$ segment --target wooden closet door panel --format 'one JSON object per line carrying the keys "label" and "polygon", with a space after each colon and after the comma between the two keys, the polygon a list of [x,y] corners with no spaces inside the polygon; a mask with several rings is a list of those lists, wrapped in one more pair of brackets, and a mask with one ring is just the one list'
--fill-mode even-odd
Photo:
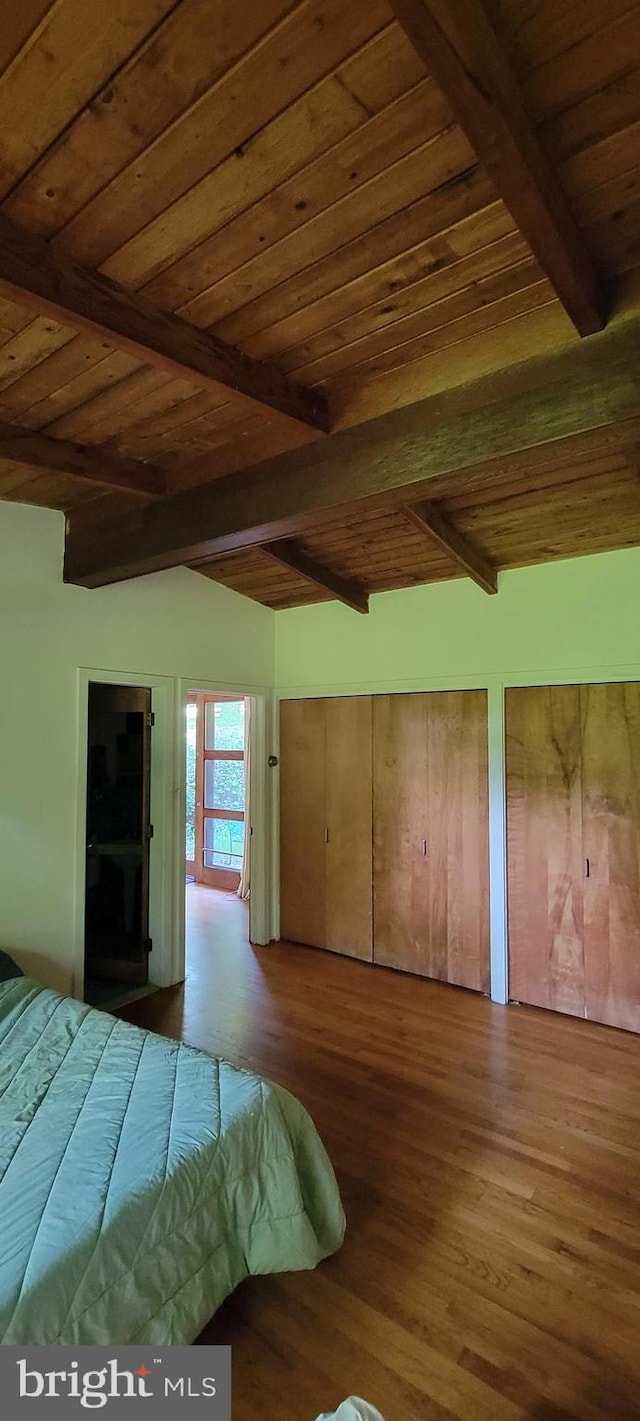
{"label": "wooden closet door panel", "polygon": [[282,701],[280,708],[280,881],[281,887],[280,930],[282,938],[318,946],[325,946],[325,702],[320,700]]}
{"label": "wooden closet door panel", "polygon": [[326,948],[371,962],[372,955],[372,697],[346,697],[326,700],[326,821],[328,837],[325,847]]}
{"label": "wooden closet door panel", "polygon": [[488,728],[486,691],[434,692],[427,697],[428,782],[428,852],[430,872],[428,915],[429,975],[450,983],[488,992],[490,971],[489,922],[488,789]]}
{"label": "wooden closet door panel", "polygon": [[640,685],[636,683],[614,683],[581,687],[583,751],[583,854],[589,862],[589,877],[584,880],[584,927],[587,1015],[591,1019],[640,1032]]}
{"label": "wooden closet door panel", "polygon": [[512,999],[580,1016],[585,1016],[585,982],[583,944],[583,874],[580,691],[577,686],[508,688],[506,697],[509,995]]}
{"label": "wooden closet door panel", "polygon": [[374,962],[425,975],[429,974],[430,958],[427,932],[430,870],[429,859],[423,854],[422,843],[428,836],[426,695],[378,695],[373,702],[374,828]]}

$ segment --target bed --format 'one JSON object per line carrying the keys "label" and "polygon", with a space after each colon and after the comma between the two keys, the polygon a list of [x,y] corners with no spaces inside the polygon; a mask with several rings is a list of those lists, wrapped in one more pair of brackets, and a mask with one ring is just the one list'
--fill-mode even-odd
{"label": "bed", "polygon": [[311,1268],[342,1244],[344,1218],[332,1167],[311,1120],[299,1102],[283,1089],[186,1045],[159,1037],[20,977],[0,982],[0,1343],[191,1343],[223,1299],[248,1275]]}

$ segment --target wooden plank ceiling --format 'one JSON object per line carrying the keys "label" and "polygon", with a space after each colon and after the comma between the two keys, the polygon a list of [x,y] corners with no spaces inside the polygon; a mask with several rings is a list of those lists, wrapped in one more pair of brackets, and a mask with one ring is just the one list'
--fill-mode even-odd
{"label": "wooden plank ceiling", "polygon": [[[545,385],[545,361],[594,345],[606,373],[609,330],[636,318],[640,301],[640,2],[534,0],[243,0],[26,0],[3,16],[0,48],[0,498],[63,509],[70,516],[69,569],[92,561],[84,549],[144,513],[149,527],[163,502],[271,460],[265,478],[318,445],[317,479],[323,481],[322,452],[347,430],[484,380],[488,399],[502,400],[501,373],[532,367],[532,384]],[[276,609],[336,596],[363,611],[368,593],[468,574],[490,593],[499,569],[640,543],[640,484],[633,390],[603,418],[607,439],[575,418],[508,464],[489,453],[476,476],[420,490],[420,517],[399,485],[397,499],[370,497],[366,473],[343,507],[311,507],[280,548],[256,529],[245,546],[195,561],[198,571]]]}

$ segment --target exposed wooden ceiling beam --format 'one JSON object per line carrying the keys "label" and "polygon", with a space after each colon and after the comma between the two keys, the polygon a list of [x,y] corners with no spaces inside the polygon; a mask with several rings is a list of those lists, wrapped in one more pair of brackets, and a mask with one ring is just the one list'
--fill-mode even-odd
{"label": "exposed wooden ceiling beam", "polygon": [[110,454],[97,447],[83,447],[70,442],[8,424],[0,423],[0,462],[5,462],[31,469],[35,468],[79,478],[89,483],[135,494],[145,498],[164,496],[167,492],[168,480],[164,470],[146,463]]}
{"label": "exposed wooden ceiling beam", "polygon": [[508,456],[527,466],[522,452],[590,433],[605,445],[612,439],[611,427],[627,422],[636,426],[640,400],[640,379],[637,366],[640,314],[611,325],[603,334],[559,354],[538,360],[397,411],[318,443],[276,457],[243,472],[162,500],[142,510],[89,527],[78,510],[68,521],[65,574],[68,581],[97,586],[178,565],[193,564],[233,550],[295,536],[321,523],[364,506],[393,506],[441,496],[478,478],[478,470]]}
{"label": "exposed wooden ceiling beam", "polygon": [[282,566],[293,571],[357,612],[365,614],[369,611],[369,596],[360,584],[339,576],[308,555],[292,541],[284,540],[279,542],[263,544],[261,550]]}
{"label": "exposed wooden ceiling beam", "polygon": [[416,505],[404,505],[401,510],[410,522],[488,594],[496,594],[498,590],[497,571],[490,563],[471,547],[466,538],[445,518],[434,504],[424,501]]}
{"label": "exposed wooden ceiling beam", "polygon": [[329,428],[328,406],[324,395],[292,383],[274,367],[252,359],[178,317],[158,311],[147,302],[94,271],[88,271],[58,257],[45,241],[16,227],[4,214],[0,214],[0,292],[20,304],[32,306],[67,326],[107,340],[114,347],[128,352],[142,361],[181,377],[191,378],[196,387],[230,388],[246,399],[308,427],[327,432]]}
{"label": "exposed wooden ceiling beam", "polygon": [[604,328],[607,316],[605,295],[589,253],[560,184],[539,143],[523,106],[519,85],[505,57],[481,0],[391,0],[392,9],[427,67],[447,97],[460,124],[581,336],[589,335]]}

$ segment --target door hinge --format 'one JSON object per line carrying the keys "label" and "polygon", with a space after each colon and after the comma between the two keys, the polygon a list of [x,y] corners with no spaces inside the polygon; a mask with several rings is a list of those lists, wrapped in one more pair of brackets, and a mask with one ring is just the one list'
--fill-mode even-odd
{"label": "door hinge", "polygon": [[155,723],[155,713],[152,711],[145,713],[145,725],[149,728],[154,727]]}
{"label": "door hinge", "polygon": [[148,954],[152,952],[153,946],[152,938],[147,936],[144,940],[143,945],[144,951]]}
{"label": "door hinge", "polygon": [[146,827],[146,832],[145,830],[147,840],[151,840],[154,836],[154,827],[152,823],[148,823]]}

